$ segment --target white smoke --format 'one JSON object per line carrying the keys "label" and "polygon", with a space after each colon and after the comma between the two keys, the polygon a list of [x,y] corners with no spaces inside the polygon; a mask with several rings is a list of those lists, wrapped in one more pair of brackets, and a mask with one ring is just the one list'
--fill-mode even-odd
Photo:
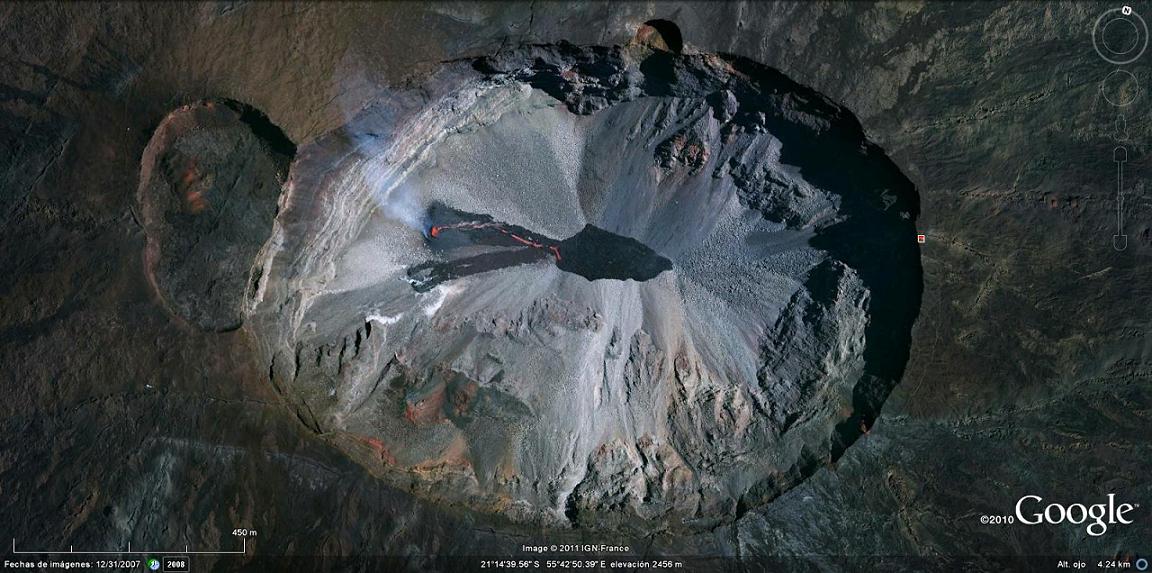
{"label": "white smoke", "polygon": [[412,229],[422,233],[426,232],[426,225],[424,219],[425,208],[418,192],[414,185],[403,183],[389,189],[387,187],[374,194],[380,212],[389,219],[400,223]]}
{"label": "white smoke", "polygon": [[387,144],[374,136],[359,134],[350,136],[355,143],[356,153],[362,157],[359,182],[367,191],[377,212],[390,220],[422,233],[426,232],[424,221],[425,206],[418,185],[406,179],[407,170],[400,168],[388,161],[389,151]]}

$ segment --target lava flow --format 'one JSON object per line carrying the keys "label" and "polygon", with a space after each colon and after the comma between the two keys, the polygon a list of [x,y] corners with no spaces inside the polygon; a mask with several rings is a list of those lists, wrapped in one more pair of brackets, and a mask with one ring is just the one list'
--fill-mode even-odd
{"label": "lava flow", "polygon": [[418,291],[425,292],[444,282],[462,277],[536,262],[551,257],[560,270],[580,275],[589,280],[608,279],[646,281],[671,268],[671,261],[634,239],[615,234],[588,224],[576,235],[561,241],[545,237],[518,226],[495,221],[491,217],[459,211],[440,204],[435,204],[428,209],[427,219],[433,221],[425,235],[432,250],[446,255],[469,246],[500,246],[500,250],[448,260],[432,260],[410,267],[407,272],[407,281]]}
{"label": "lava flow", "polygon": [[539,240],[529,237],[524,237],[502,224],[495,222],[471,221],[447,225],[431,226],[428,233],[431,238],[439,238],[442,232],[448,230],[456,230],[464,232],[483,229],[493,229],[519,243],[529,247],[546,250],[559,262],[562,258],[559,251],[559,244],[549,240]]}

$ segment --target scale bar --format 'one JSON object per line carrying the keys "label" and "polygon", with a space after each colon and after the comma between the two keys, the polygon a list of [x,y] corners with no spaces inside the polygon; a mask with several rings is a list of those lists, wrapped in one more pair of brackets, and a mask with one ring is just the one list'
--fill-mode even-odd
{"label": "scale bar", "polygon": [[188,546],[182,551],[165,550],[161,551],[132,551],[130,543],[127,551],[74,551],[71,545],[68,551],[51,551],[17,550],[15,537],[12,541],[12,554],[44,555],[75,554],[86,555],[158,555],[162,554],[175,555],[241,555],[246,553],[246,538],[242,537],[242,549],[227,551],[222,550],[210,551],[191,551]]}

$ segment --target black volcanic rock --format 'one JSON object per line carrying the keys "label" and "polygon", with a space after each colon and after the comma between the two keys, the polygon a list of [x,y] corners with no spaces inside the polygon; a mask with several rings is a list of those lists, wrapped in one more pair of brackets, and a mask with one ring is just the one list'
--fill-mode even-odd
{"label": "black volcanic rock", "polygon": [[[671,262],[635,239],[618,235],[589,224],[568,239],[559,241],[516,225],[496,221],[490,216],[462,212],[434,201],[424,218],[428,247],[438,258],[410,266],[407,271],[408,280],[417,292],[426,292],[448,281],[550,258],[560,270],[577,274],[591,281],[605,279],[646,281],[671,268]],[[452,259],[451,253],[478,245],[501,247],[497,251]]]}
{"label": "black volcanic rock", "polygon": [[607,279],[645,281],[653,279],[662,272],[672,268],[672,262],[637,240],[606,231],[587,223],[580,232],[561,243],[559,251],[562,256],[557,262],[557,267],[562,270],[580,275],[589,280]]}

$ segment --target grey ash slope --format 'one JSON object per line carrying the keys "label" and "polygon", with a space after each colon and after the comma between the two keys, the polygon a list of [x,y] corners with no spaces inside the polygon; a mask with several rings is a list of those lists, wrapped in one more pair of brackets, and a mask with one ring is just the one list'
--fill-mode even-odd
{"label": "grey ash slope", "polygon": [[[477,61],[452,63],[416,98],[400,94],[357,117],[348,127],[301,150],[255,301],[252,332],[260,341],[275,381],[311,428],[327,435],[377,474],[427,497],[505,515],[517,521],[657,530],[713,528],[775,498],[841,455],[872,423],[907,362],[910,330],[919,308],[921,282],[914,223],[919,209],[915,189],[844,109],[768,68],[728,55],[674,55],[640,46],[607,47],[527,46]],[[569,236],[589,224],[638,241],[671,260],[671,269],[647,281],[595,280],[560,272],[546,259],[449,280],[424,293],[408,287],[404,269],[446,255],[427,215],[439,203],[554,237]],[[451,251],[481,256],[504,247],[469,245]]]}

